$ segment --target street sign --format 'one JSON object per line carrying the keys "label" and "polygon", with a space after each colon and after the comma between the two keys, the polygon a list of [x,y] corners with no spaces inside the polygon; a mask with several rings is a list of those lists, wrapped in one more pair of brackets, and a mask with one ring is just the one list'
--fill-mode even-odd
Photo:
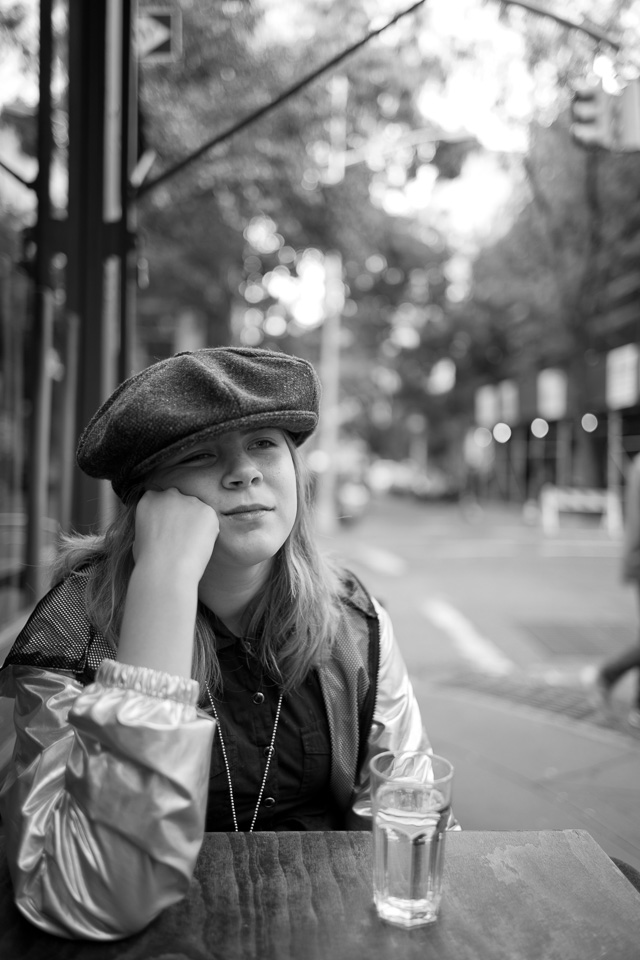
{"label": "street sign", "polygon": [[491,429],[499,419],[500,415],[499,396],[496,386],[492,384],[487,384],[478,388],[475,392],[475,420],[477,425]]}
{"label": "street sign", "polygon": [[135,22],[134,45],[138,61],[151,62],[168,62],[177,60],[181,56],[182,44],[182,18],[180,9],[161,7],[146,7],[138,15]]}
{"label": "street sign", "polygon": [[560,420],[566,415],[567,401],[567,376],[564,370],[553,368],[548,368],[538,372],[537,385],[537,402],[539,415],[548,421],[555,421]]}
{"label": "street sign", "polygon": [[639,353],[638,346],[633,343],[629,343],[608,352],[606,360],[606,395],[607,407],[611,410],[619,410],[633,406],[637,403],[639,395]]}

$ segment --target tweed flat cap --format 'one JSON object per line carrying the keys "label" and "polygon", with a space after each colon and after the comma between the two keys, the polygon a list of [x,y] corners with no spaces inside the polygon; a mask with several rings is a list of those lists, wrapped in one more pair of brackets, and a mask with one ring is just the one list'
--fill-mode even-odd
{"label": "tweed flat cap", "polygon": [[250,348],[221,347],[180,353],[150,366],[122,383],[94,415],[82,434],[77,449],[77,464],[89,476],[110,480],[116,493],[122,498],[129,486],[170,455],[229,430],[275,425],[287,431],[297,446],[303,443],[317,426],[321,384],[314,369],[307,361],[281,352]]}

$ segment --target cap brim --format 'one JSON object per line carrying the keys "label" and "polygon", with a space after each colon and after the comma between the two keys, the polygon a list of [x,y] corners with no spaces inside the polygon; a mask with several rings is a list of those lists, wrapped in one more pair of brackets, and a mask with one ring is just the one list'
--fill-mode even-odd
{"label": "cap brim", "polygon": [[273,426],[286,431],[290,434],[296,446],[300,446],[314,431],[318,422],[318,417],[314,412],[284,411],[269,411],[228,420],[221,424],[212,425],[182,438],[152,455],[136,466],[135,471],[122,478],[114,478],[111,485],[119,496],[129,487],[175,454],[188,449],[205,440],[236,430],[246,430]]}

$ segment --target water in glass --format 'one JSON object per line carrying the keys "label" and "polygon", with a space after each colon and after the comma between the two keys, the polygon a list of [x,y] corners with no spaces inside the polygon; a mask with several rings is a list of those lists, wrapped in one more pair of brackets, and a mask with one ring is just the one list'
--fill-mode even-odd
{"label": "water in glass", "polygon": [[440,902],[444,856],[445,830],[449,815],[449,804],[437,789],[428,785],[398,784],[385,785],[379,790],[374,813],[374,897],[378,914],[383,920],[406,927],[422,925],[436,920]]}

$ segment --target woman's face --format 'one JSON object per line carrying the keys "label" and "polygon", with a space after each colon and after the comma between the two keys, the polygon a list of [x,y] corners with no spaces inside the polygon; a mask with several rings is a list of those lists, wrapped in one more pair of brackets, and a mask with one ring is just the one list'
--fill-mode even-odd
{"label": "woman's face", "polygon": [[242,431],[231,431],[205,441],[173,457],[152,472],[147,486],[163,489],[174,487],[184,495],[197,497],[215,510],[219,518],[220,530],[209,567],[222,563],[246,567],[265,563],[273,558],[291,533],[298,507],[296,476],[292,455],[283,431],[278,428],[261,428]]}

